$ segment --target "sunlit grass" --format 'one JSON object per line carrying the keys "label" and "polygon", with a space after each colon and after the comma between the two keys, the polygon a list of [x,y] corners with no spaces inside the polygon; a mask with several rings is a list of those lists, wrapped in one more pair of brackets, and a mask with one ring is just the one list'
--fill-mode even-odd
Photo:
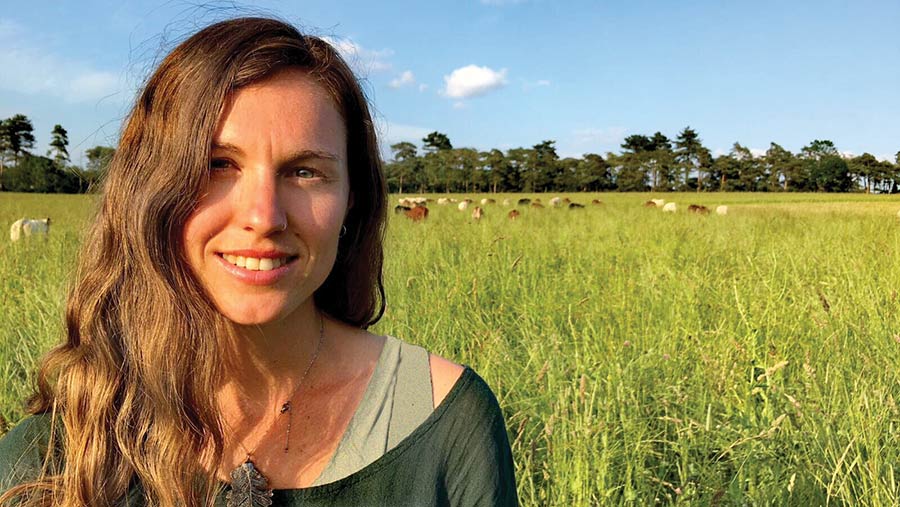
{"label": "sunlit grass", "polygon": [[[524,208],[518,220],[509,222],[504,205],[486,205],[486,218],[476,223],[453,206],[432,205],[428,221],[416,224],[393,214],[388,231],[386,276],[388,309],[376,332],[393,334],[473,367],[491,384],[505,412],[523,505],[647,505],[655,502],[694,505],[895,505],[898,491],[900,360],[900,224],[896,215],[900,202],[888,196],[796,194],[574,194],[569,197],[588,206],[582,210]],[[59,337],[64,289],[90,205],[85,198],[0,194],[0,225],[25,216],[54,217],[50,239],[11,244],[2,239],[0,273],[0,366],[5,384],[0,394],[0,415],[16,422],[36,357]],[[699,216],[683,213],[688,203],[730,206],[728,216]],[[652,196],[676,201],[681,209],[673,216],[640,205]],[[603,206],[588,205],[593,197],[605,201]]]}

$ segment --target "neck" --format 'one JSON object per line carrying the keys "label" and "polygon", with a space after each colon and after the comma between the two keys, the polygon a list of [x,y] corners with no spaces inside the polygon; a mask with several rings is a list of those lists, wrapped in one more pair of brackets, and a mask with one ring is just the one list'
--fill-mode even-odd
{"label": "neck", "polygon": [[322,358],[315,355],[321,351],[320,336],[320,326],[325,325],[323,341],[327,339],[329,322],[311,304],[298,308],[289,318],[259,326],[235,326],[225,346],[226,367],[223,381],[218,390],[219,403],[223,411],[233,413],[236,419],[264,417],[265,412],[274,410],[294,394],[305,371],[314,359],[318,363]]}

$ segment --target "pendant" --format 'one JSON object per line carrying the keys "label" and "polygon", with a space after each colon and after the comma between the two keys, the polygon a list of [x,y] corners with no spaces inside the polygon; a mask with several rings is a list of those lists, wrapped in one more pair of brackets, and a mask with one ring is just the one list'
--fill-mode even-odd
{"label": "pendant", "polygon": [[273,490],[268,488],[268,480],[256,468],[249,459],[229,473],[232,480],[231,488],[226,497],[227,507],[270,507],[272,503]]}

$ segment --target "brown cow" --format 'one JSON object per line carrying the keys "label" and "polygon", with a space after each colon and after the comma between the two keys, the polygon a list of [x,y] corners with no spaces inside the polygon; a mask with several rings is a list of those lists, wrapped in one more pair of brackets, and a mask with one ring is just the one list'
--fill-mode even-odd
{"label": "brown cow", "polygon": [[405,215],[410,219],[415,222],[423,221],[427,218],[429,211],[427,207],[423,206],[417,206],[407,211],[405,211]]}
{"label": "brown cow", "polygon": [[529,205],[533,208],[544,208],[543,204],[542,204],[536,200]]}
{"label": "brown cow", "polygon": [[593,199],[591,202],[592,205],[603,205],[603,203],[601,200],[597,199]]}
{"label": "brown cow", "polygon": [[656,208],[657,206],[655,202],[651,201],[646,201],[643,205],[644,207],[651,208]]}
{"label": "brown cow", "polygon": [[703,205],[699,205],[691,204],[688,208],[688,212],[706,215],[710,213],[710,209]]}
{"label": "brown cow", "polygon": [[521,213],[517,210],[513,209],[509,211],[508,216],[509,220],[514,220],[518,217],[519,217]]}
{"label": "brown cow", "polygon": [[474,207],[473,211],[471,216],[473,220],[480,220],[484,215],[484,210],[480,207]]}

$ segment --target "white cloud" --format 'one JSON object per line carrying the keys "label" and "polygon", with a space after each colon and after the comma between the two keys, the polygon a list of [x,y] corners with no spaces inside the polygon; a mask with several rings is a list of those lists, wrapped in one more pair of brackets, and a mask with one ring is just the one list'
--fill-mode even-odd
{"label": "white cloud", "polygon": [[464,109],[467,107],[467,103],[466,103],[463,101],[458,101],[453,104],[453,108],[456,109]]}
{"label": "white cloud", "polygon": [[418,88],[420,92],[423,92],[428,89],[428,85],[424,84],[419,84]]}
{"label": "white cloud", "polygon": [[127,98],[126,94],[122,94],[126,87],[123,77],[115,73],[95,68],[91,63],[60,56],[46,51],[28,42],[27,38],[28,32],[9,20],[0,20],[0,64],[4,77],[0,81],[0,89],[30,95],[46,95],[58,98],[70,103],[96,101],[119,93],[120,98]]}
{"label": "white cloud", "polygon": [[491,91],[505,86],[507,82],[506,78],[507,68],[496,71],[485,66],[468,65],[454,70],[450,75],[444,77],[445,82],[444,95],[451,98],[462,99],[483,95]]}
{"label": "white cloud", "polygon": [[755,159],[756,158],[764,157],[767,151],[766,149],[756,148],[749,148],[749,150]]}
{"label": "white cloud", "polygon": [[341,55],[359,76],[365,77],[370,74],[387,71],[391,69],[392,65],[387,59],[393,55],[393,51],[389,49],[375,50],[368,49],[347,38],[326,37],[322,38],[336,48]]}
{"label": "white cloud", "polygon": [[394,79],[390,81],[389,86],[392,88],[400,88],[404,86],[411,85],[415,84],[416,81],[413,72],[407,69]]}

